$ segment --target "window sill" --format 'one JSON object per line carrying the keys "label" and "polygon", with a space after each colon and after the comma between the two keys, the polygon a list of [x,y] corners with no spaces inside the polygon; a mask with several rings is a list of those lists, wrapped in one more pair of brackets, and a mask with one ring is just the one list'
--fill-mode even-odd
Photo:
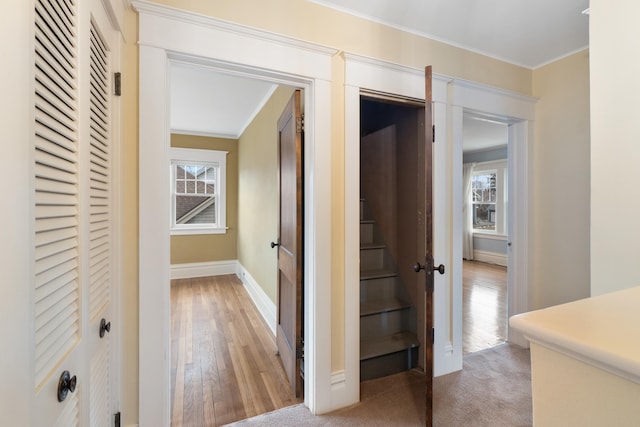
{"label": "window sill", "polygon": [[170,235],[197,235],[218,234],[227,234],[228,227],[223,228],[175,228],[170,230]]}

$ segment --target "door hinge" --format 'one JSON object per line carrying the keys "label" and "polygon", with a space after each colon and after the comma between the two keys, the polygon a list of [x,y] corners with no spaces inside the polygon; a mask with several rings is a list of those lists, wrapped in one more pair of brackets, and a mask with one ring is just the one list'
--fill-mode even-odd
{"label": "door hinge", "polygon": [[435,342],[435,328],[432,328],[432,344],[436,343]]}
{"label": "door hinge", "polygon": [[435,143],[435,125],[432,125],[432,142]]}
{"label": "door hinge", "polygon": [[121,427],[121,414],[120,412],[116,412],[118,413],[114,414],[114,427]]}
{"label": "door hinge", "polygon": [[121,82],[121,72],[115,72],[114,75],[114,94],[117,96],[121,96],[122,91]]}
{"label": "door hinge", "polygon": [[296,347],[296,359],[304,359],[304,340],[301,338],[299,338]]}
{"label": "door hinge", "polygon": [[304,130],[304,115],[300,116],[302,117],[297,117],[296,120],[296,132],[298,133],[302,133]]}

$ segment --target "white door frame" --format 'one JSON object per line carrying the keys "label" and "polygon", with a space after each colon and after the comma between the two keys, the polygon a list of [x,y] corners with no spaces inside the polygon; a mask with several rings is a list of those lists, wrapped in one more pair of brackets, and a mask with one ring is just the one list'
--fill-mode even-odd
{"label": "white door frame", "polygon": [[170,416],[170,325],[169,174],[169,150],[168,81],[169,60],[180,60],[220,70],[303,88],[305,95],[305,262],[304,268],[305,304],[305,403],[313,413],[323,413],[344,405],[331,389],[331,330],[325,326],[331,324],[331,240],[325,237],[331,235],[331,188],[324,172],[331,170],[331,63],[335,50],[199,15],[142,1],[134,1],[133,5],[139,13],[140,104],[139,178],[139,425],[169,426]]}
{"label": "white door frame", "polygon": [[[463,110],[481,111],[484,115],[496,115],[510,123],[510,136],[513,161],[509,166],[511,187],[519,196],[517,202],[510,205],[510,217],[518,219],[511,222],[510,237],[510,278],[513,291],[510,295],[509,316],[527,311],[528,273],[528,167],[531,148],[535,98],[433,73],[434,122],[435,126],[433,210],[435,265],[442,263],[447,267],[445,276],[435,275],[434,316],[435,333],[434,354],[434,375],[439,376],[462,369],[462,132]],[[360,97],[362,89],[416,99],[424,99],[424,70],[345,53],[345,258],[351,260],[359,260],[359,197]],[[359,385],[359,263],[349,262],[345,264],[345,383],[347,388],[356,389]],[[523,337],[510,333],[510,340],[522,345],[527,344]]]}
{"label": "white door frame", "polygon": [[[462,174],[462,119],[465,111],[496,119],[509,125],[508,148],[508,195],[509,199],[508,212],[508,258],[507,279],[508,285],[507,318],[528,311],[528,307],[530,251],[531,242],[528,229],[530,188],[529,173],[533,147],[533,126],[536,98],[463,80],[456,79],[452,82],[451,107],[453,130],[453,148],[455,161],[453,165],[454,214],[459,216],[454,218],[453,239],[459,271],[455,276],[460,278],[454,282],[454,291],[457,296],[454,300],[453,312],[454,318],[459,320],[454,336],[462,336]],[[528,342],[524,336],[509,327],[507,333],[508,341],[527,348]]]}

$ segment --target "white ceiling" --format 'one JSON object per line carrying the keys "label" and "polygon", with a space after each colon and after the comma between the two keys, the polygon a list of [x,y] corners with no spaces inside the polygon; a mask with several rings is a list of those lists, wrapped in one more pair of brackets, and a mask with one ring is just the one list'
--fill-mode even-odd
{"label": "white ceiling", "polygon": [[[587,8],[590,0],[337,0],[307,0],[329,7],[489,56],[533,69],[588,47],[588,16],[580,13]],[[276,85],[260,80],[228,75],[200,66],[172,63],[170,73],[170,127],[173,132],[203,134],[237,139],[275,90]],[[465,120],[464,148],[475,151],[501,144],[496,142],[506,126],[480,120]]]}
{"label": "white ceiling", "polygon": [[170,127],[172,132],[202,134],[210,135],[227,138],[237,139],[270,97],[278,85],[260,80],[227,75],[201,66],[189,65],[181,63],[172,63],[170,69]]}
{"label": "white ceiling", "polygon": [[506,145],[508,141],[508,125],[491,120],[467,115],[463,116],[463,152],[472,152],[488,150]]}
{"label": "white ceiling", "polygon": [[533,69],[588,47],[588,17],[581,12],[589,7],[589,0],[380,0],[309,0],[309,1],[397,28],[515,64]]}

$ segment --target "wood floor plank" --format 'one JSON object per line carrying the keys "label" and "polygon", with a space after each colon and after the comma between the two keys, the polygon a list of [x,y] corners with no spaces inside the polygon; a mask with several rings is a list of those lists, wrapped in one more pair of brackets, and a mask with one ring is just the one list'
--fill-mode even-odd
{"label": "wood floor plank", "polygon": [[507,330],[507,272],[506,267],[474,261],[464,261],[463,266],[463,355],[492,347],[505,341]]}
{"label": "wood floor plank", "polygon": [[275,338],[254,306],[239,279],[234,275],[190,279],[172,280],[171,297],[171,328],[172,422],[172,426],[219,426],[265,412],[300,403],[291,393],[287,379],[276,351]]}

